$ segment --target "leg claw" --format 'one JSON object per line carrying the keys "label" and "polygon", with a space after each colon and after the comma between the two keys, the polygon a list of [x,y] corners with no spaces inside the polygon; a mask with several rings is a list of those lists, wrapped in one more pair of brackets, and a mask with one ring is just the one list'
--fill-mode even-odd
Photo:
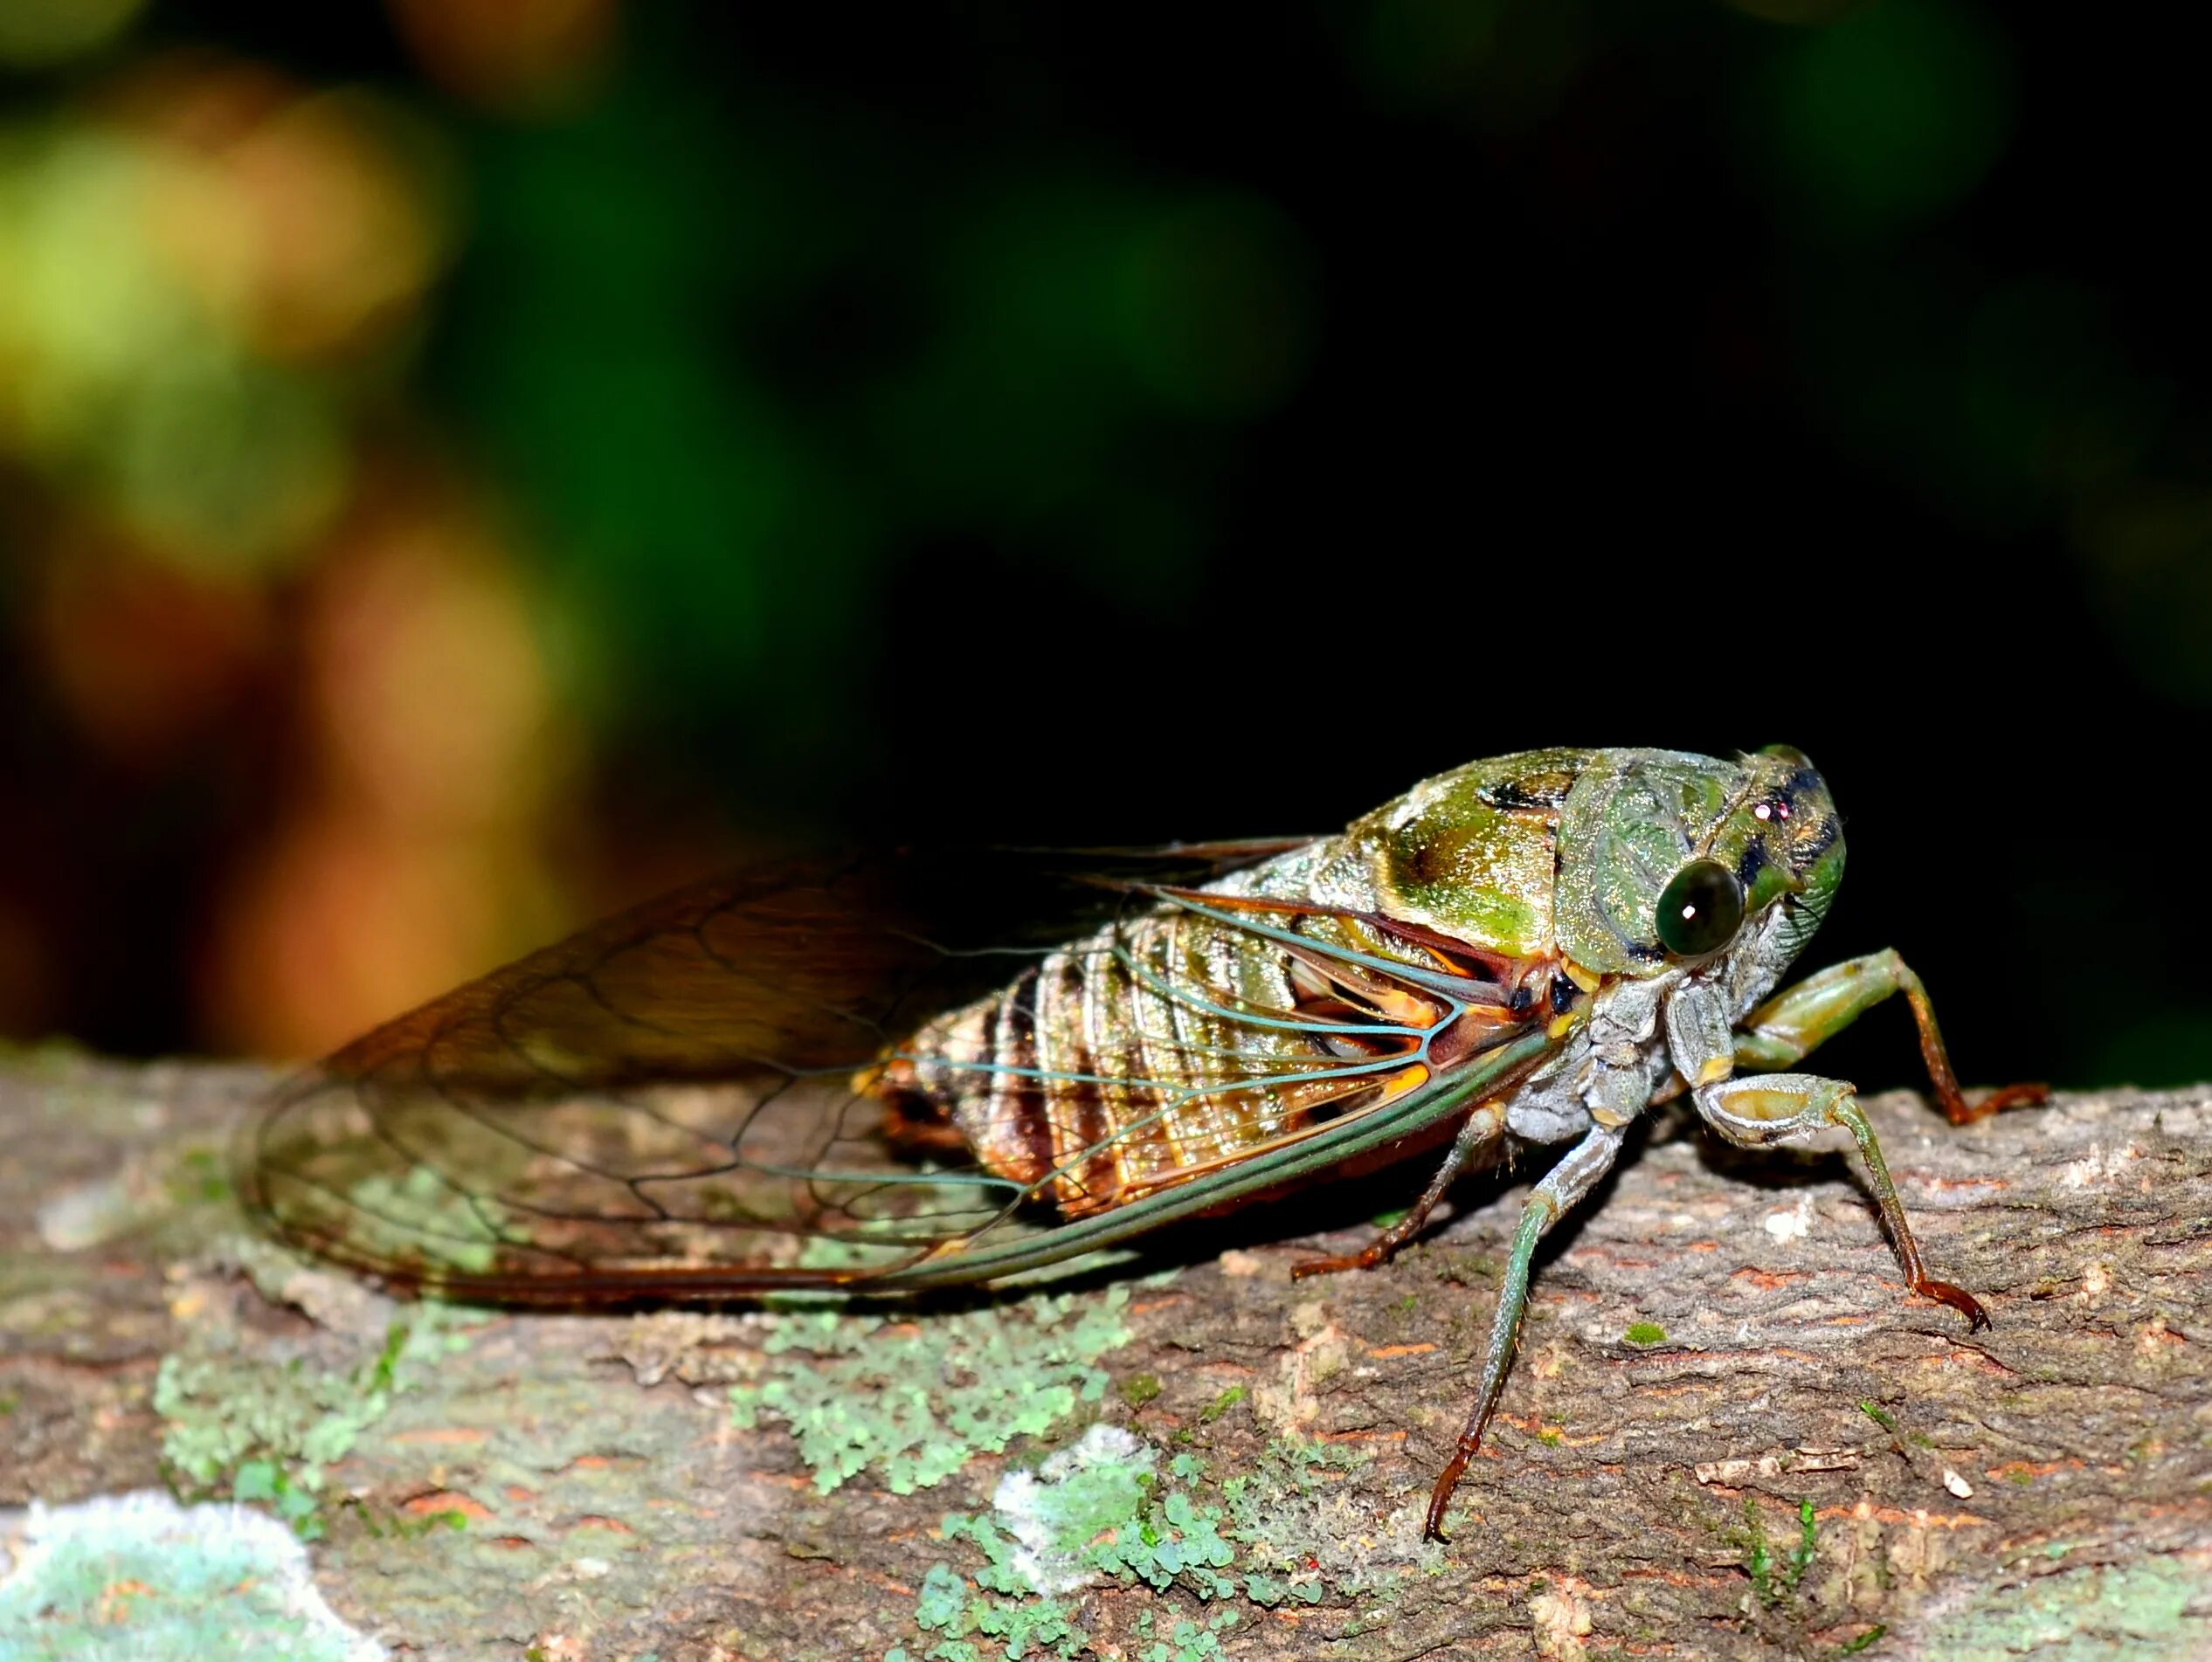
{"label": "leg claw", "polygon": [[1423,1539],[1442,1543],[1448,1540],[1442,1528],[1445,1510],[1469,1461],[1473,1450],[1462,1445],[1457,1449],[1434,1486],[1423,1533]]}
{"label": "leg claw", "polygon": [[1382,1261],[1385,1255],[1363,1252],[1344,1256],[1320,1258],[1301,1261],[1291,1267],[1290,1275],[1295,1281],[1315,1276],[1374,1267]]}
{"label": "leg claw", "polygon": [[2049,1085],[2038,1082],[2016,1084],[1994,1090],[1977,1102],[1968,1106],[1960,1097],[1955,1108],[1946,1103],[1946,1116],[1958,1125],[1973,1124],[2008,1108],[2037,1106],[2046,1101],[2050,1094]]}
{"label": "leg claw", "polygon": [[1911,1290],[1922,1296],[1934,1300],[1959,1311],[1969,1319],[1971,1331],[1978,1331],[1990,1328],[1993,1324],[1984,1307],[1973,1295],[1953,1285],[1933,1279],[1925,1279],[1911,1286]]}

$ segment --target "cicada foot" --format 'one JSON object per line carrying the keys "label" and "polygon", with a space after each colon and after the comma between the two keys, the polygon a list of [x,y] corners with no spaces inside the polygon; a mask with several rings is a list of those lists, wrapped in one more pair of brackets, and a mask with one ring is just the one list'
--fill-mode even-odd
{"label": "cicada foot", "polygon": [[1953,1092],[1941,1098],[1941,1105],[1947,1119],[1955,1126],[1971,1125],[2009,1108],[2039,1106],[2049,1100],[2050,1088],[2046,1083],[2018,1083],[1994,1090],[1970,1105],[1960,1093]]}
{"label": "cicada foot", "polygon": [[1960,1312],[1969,1319],[1971,1332],[1990,1328],[1993,1324],[1984,1307],[1970,1293],[1954,1285],[1932,1279],[1924,1278],[1910,1283],[1910,1291],[1921,1296],[1933,1300]]}

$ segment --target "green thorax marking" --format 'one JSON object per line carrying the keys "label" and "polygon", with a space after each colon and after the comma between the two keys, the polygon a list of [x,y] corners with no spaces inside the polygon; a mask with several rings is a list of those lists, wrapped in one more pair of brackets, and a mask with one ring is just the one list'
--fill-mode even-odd
{"label": "green thorax marking", "polygon": [[1556,845],[1562,809],[1583,769],[1602,751],[1546,749],[1479,761],[1426,781],[1404,796],[1353,823],[1344,838],[1346,849],[1365,868],[1384,912],[1518,960],[1546,957],[1555,953],[1554,896]]}

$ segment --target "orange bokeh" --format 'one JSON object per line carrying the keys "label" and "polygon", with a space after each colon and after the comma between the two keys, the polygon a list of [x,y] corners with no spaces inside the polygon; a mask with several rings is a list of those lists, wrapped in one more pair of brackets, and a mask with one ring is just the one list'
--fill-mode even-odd
{"label": "orange bokeh", "polygon": [[575,736],[558,717],[522,584],[487,515],[460,490],[386,465],[302,587],[295,634],[300,648],[299,740],[308,757],[273,833],[240,866],[218,909],[209,977],[210,1028],[226,1044],[260,1053],[304,1055],[537,942],[567,918],[540,831],[575,755]]}
{"label": "orange bokeh", "polygon": [[50,684],[82,738],[108,758],[135,767],[154,766],[229,713],[271,665],[275,621],[266,591],[233,577],[193,572],[152,558],[143,549],[86,537],[49,551],[33,625]]}
{"label": "orange bokeh", "polygon": [[619,16],[617,0],[389,0],[393,20],[429,75],[469,101],[511,114],[548,113],[571,106],[590,89],[614,43]]}

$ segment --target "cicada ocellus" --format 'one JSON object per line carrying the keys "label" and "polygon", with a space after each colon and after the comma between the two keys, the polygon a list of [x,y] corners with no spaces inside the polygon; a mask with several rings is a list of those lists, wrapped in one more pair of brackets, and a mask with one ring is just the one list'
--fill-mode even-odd
{"label": "cicada ocellus", "polygon": [[1474,1154],[1503,1137],[1571,1145],[1530,1194],[1516,1232],[1471,1414],[1431,1496],[1431,1534],[1500,1396],[1539,1238],[1606,1174],[1644,1108],[1682,1093],[1730,1141],[1761,1147],[1842,1126],[1855,1138],[1911,1291],[1986,1321],[1973,1296],[1929,1275],[1850,1085],[1787,1069],[1876,1003],[1904,993],[1940,1107],[1959,1123],[2042,1093],[2019,1086],[1969,1106],[1958,1089],[1921,983],[1892,951],[1842,963],[1773,996],[1835,895],[1845,853],[1828,788],[1801,754],[1778,747],[1731,762],[1651,749],[1544,749],[1473,763],[1427,781],[1331,838],[1081,855],[917,853],[791,865],[682,890],[496,971],[363,1037],[280,1092],[246,1137],[241,1192],[281,1237],[410,1289],[477,1300],[718,1300],[799,1285],[883,1294],[1001,1279],[1117,1243],[1172,1221],[1442,1144],[1448,1148],[1415,1205],[1363,1252],[1302,1271],[1374,1265],[1412,1236]]}

